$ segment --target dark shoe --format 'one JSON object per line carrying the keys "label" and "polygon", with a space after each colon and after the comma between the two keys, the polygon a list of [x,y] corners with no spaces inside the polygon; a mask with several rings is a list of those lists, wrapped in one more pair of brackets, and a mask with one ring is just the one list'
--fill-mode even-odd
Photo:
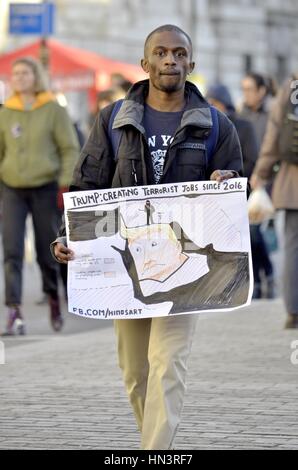
{"label": "dark shoe", "polygon": [[[9,307],[8,312],[7,322],[5,331],[3,332],[1,336],[12,336],[16,334],[19,335],[25,335],[25,324],[19,306],[14,306],[16,307]],[[14,326],[16,327],[14,331]]]}
{"label": "dark shoe", "polygon": [[259,283],[255,283],[254,286],[252,298],[255,299],[261,299],[262,295],[261,289],[261,285]]}
{"label": "dark shoe", "polygon": [[50,317],[51,327],[52,325],[53,330],[57,332],[61,330],[63,326],[63,320],[62,315],[60,309],[59,299],[58,298],[56,299],[50,296],[49,297]]}
{"label": "dark shoe", "polygon": [[286,322],[284,328],[287,329],[298,328],[298,314],[288,314]]}

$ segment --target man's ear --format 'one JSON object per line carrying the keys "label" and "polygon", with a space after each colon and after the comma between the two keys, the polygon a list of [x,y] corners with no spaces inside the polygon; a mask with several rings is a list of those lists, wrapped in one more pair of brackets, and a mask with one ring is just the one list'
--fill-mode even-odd
{"label": "man's ear", "polygon": [[192,73],[195,67],[195,62],[190,62],[189,70],[189,74]]}
{"label": "man's ear", "polygon": [[141,60],[141,66],[145,73],[149,73],[148,60],[144,58],[144,59]]}

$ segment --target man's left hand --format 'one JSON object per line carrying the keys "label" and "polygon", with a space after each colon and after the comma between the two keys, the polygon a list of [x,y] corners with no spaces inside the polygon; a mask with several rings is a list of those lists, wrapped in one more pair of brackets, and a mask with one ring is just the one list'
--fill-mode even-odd
{"label": "man's left hand", "polygon": [[210,180],[214,180],[218,182],[221,182],[228,179],[232,178],[239,177],[238,173],[236,171],[228,170],[216,170],[211,174],[210,179]]}

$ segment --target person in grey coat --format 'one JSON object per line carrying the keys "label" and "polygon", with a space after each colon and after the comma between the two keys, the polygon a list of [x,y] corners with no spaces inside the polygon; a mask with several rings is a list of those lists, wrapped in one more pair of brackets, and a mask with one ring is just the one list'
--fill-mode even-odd
{"label": "person in grey coat", "polygon": [[[298,328],[298,291],[297,287],[298,269],[298,138],[298,73],[284,84],[277,97],[269,117],[268,125],[260,155],[251,179],[251,184],[253,188],[263,185],[271,181],[276,164],[281,165],[273,183],[272,199],[275,209],[285,210],[285,247],[283,293],[287,314],[285,328]],[[290,147],[283,151],[284,146],[283,142]],[[288,111],[290,103],[292,110]]]}
{"label": "person in grey coat", "polygon": [[[242,79],[243,107],[240,113],[240,116],[250,121],[254,128],[257,141],[257,153],[259,154],[266,130],[269,112],[272,102],[273,94],[269,88],[268,81],[262,74],[251,72]],[[275,298],[275,286],[273,265],[271,261],[268,248],[262,232],[260,224],[251,224],[250,229],[253,259],[254,279],[254,287],[253,298],[258,299],[263,297],[270,299]],[[267,189],[270,192],[271,187],[269,182]]]}

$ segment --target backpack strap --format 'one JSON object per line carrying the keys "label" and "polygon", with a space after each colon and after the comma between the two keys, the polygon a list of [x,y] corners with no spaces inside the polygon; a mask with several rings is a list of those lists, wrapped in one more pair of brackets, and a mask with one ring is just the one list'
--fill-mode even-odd
{"label": "backpack strap", "polygon": [[123,102],[123,99],[119,99],[121,100],[116,101],[114,105],[109,119],[108,130],[108,134],[110,142],[112,146],[114,158],[115,162],[117,160],[117,156],[120,142],[121,134],[121,129],[113,129],[113,124],[116,116]]}
{"label": "backpack strap", "polygon": [[211,158],[212,158],[218,141],[219,133],[219,125],[218,114],[216,108],[212,106],[210,106],[210,108],[213,126],[209,135],[205,141],[207,156],[207,162],[208,164]]}

